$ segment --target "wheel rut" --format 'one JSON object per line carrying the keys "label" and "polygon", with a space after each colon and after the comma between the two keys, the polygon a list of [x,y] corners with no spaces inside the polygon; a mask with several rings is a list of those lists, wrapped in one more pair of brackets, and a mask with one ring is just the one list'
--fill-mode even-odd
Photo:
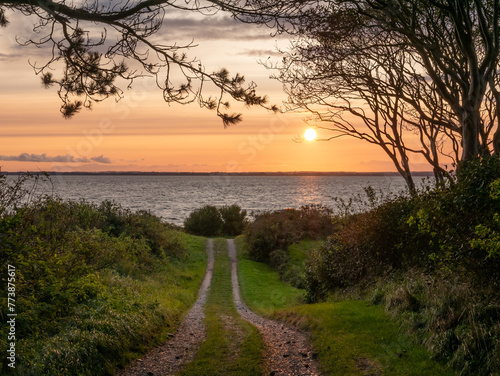
{"label": "wheel rut", "polygon": [[267,347],[267,352],[265,362],[265,375],[276,376],[292,375],[297,376],[319,375],[317,362],[308,339],[306,335],[296,329],[282,323],[262,317],[249,310],[242,300],[240,295],[237,271],[237,261],[235,245],[233,239],[228,239],[228,252],[231,263],[231,273],[233,296],[238,313],[246,320],[257,327],[260,331]]}
{"label": "wheel rut", "polygon": [[118,372],[115,376],[160,376],[175,375],[182,368],[184,364],[193,360],[201,343],[206,337],[206,332],[204,322],[204,306],[209,288],[211,283],[214,265],[213,242],[211,238],[207,242],[206,250],[208,258],[206,274],[199,290],[198,299],[185,317],[175,334],[170,335],[171,339],[162,345],[151,350],[140,359],[135,360],[128,367],[123,370]]}

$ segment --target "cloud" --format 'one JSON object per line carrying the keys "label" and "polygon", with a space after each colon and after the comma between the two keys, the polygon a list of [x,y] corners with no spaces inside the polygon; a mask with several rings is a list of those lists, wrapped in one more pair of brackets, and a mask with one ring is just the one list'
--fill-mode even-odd
{"label": "cloud", "polygon": [[210,165],[206,164],[199,164],[195,163],[197,164],[176,164],[150,165],[142,166],[143,168],[147,168],[152,170],[155,169],[160,169],[160,170],[176,168],[183,168],[186,172],[190,169],[201,167],[210,167]]}
{"label": "cloud", "polygon": [[184,16],[172,18],[165,18],[161,29],[158,34],[168,38],[174,41],[178,39],[184,40],[191,39],[195,41],[208,40],[238,40],[247,41],[269,39],[272,30],[241,22],[227,15],[219,15],[213,16],[207,16],[197,15],[196,17],[190,16]]}
{"label": "cloud", "polygon": [[278,51],[274,50],[266,49],[247,49],[243,51],[238,53],[237,55],[245,56],[260,57],[283,57],[283,54]]}
{"label": "cloud", "polygon": [[16,156],[10,156],[0,155],[0,160],[3,161],[31,162],[52,162],[75,163],[92,163],[92,162],[104,164],[110,164],[113,162],[108,158],[102,155],[97,157],[87,158],[86,157],[80,158],[75,157],[69,154],[63,155],[53,156],[49,156],[46,154],[36,154],[22,153]]}
{"label": "cloud", "polygon": [[98,163],[107,164],[111,164],[112,162],[108,157],[104,157],[102,154],[101,156],[95,157],[90,158],[90,160]]}
{"label": "cloud", "polygon": [[6,61],[14,59],[18,59],[22,57],[23,57],[27,56],[20,53],[15,54],[13,53],[10,54],[0,53],[0,61]]}

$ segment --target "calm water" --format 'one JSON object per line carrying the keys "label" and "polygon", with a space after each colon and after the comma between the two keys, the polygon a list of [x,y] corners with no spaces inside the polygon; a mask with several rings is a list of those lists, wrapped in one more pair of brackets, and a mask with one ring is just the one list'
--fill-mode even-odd
{"label": "calm water", "polygon": [[[236,204],[252,213],[287,208],[296,208],[306,204],[321,204],[336,208],[335,197],[347,200],[358,195],[366,197],[363,188],[369,186],[385,194],[398,193],[405,189],[405,184],[402,178],[394,176],[265,176],[261,177],[239,176],[85,176],[52,176],[53,187],[43,187],[45,193],[51,193],[64,199],[77,200],[85,199],[90,202],[99,203],[105,200],[112,200],[131,210],[147,210],[171,223],[181,224],[191,211],[207,204],[218,206]],[[422,178],[416,178],[417,182]]]}

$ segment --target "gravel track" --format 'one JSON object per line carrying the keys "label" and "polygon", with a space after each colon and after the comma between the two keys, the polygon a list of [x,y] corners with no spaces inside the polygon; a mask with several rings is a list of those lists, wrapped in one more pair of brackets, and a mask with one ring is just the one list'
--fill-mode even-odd
{"label": "gravel track", "polygon": [[235,245],[233,239],[228,239],[228,252],[231,263],[231,272],[233,296],[238,313],[246,320],[254,325],[260,330],[267,348],[267,352],[265,361],[266,375],[277,376],[291,375],[296,376],[319,375],[317,362],[306,335],[296,329],[282,323],[262,317],[249,310],[241,300],[237,272],[237,261]]}
{"label": "gravel track", "polygon": [[204,316],[204,305],[206,300],[207,292],[211,282],[214,264],[213,245],[212,239],[208,239],[206,249],[208,260],[206,274],[199,291],[198,299],[190,310],[181,324],[175,334],[168,335],[172,338],[162,345],[151,350],[140,359],[135,360],[126,368],[118,372],[116,376],[160,376],[174,375],[179,372],[184,364],[194,359],[200,344],[206,337],[205,327],[203,322]]}

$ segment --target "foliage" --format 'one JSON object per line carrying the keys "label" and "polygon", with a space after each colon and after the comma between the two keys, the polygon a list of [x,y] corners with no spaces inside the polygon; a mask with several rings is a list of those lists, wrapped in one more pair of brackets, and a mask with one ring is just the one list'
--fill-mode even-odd
{"label": "foliage", "polygon": [[325,237],[332,232],[336,226],[333,222],[331,210],[322,206],[309,205],[311,206],[304,206],[299,209],[290,209],[260,214],[256,216],[254,221],[250,223],[245,232],[245,236],[249,246],[249,255],[253,260],[269,262],[272,252],[277,250],[288,251],[288,247],[292,244],[304,238],[315,239]]}
{"label": "foliage", "polygon": [[290,256],[288,252],[281,249],[276,249],[270,253],[270,266],[281,274],[283,273],[284,269],[289,262],[290,260]]}
{"label": "foliage", "polygon": [[297,243],[290,245],[287,251],[279,249],[270,253],[270,264],[273,269],[277,271],[282,281],[288,283],[292,286],[301,289],[305,289],[306,284],[305,271],[305,262],[310,252],[311,252],[323,242],[320,240],[301,240]]}
{"label": "foliage", "polygon": [[[6,197],[5,192],[16,199],[2,202],[4,210],[0,216],[0,263],[7,271],[7,264],[16,267],[16,332],[18,357],[14,374],[23,375],[58,375],[79,374],[104,375],[113,374],[116,365],[127,361],[127,354],[143,350],[164,335],[164,328],[173,325],[194,300],[204,274],[203,244],[195,245],[186,235],[176,232],[149,213],[133,213],[108,202],[99,206],[80,202],[65,202],[59,199],[35,197],[26,200],[24,193],[32,180],[22,177],[22,183],[0,179],[0,196]],[[2,284],[0,302],[1,306],[7,307],[7,284]],[[6,312],[2,312],[2,333],[6,327]],[[7,337],[0,339],[0,347],[5,348]],[[7,370],[6,359],[2,359],[2,369]],[[187,252],[188,245],[192,253]]]}
{"label": "foliage", "polygon": [[[470,244],[473,249],[480,249],[488,254],[488,258],[492,259],[496,258],[496,259],[500,258],[500,215],[498,211],[493,213],[493,216],[489,218],[485,218],[486,223],[480,224],[475,227],[475,237],[471,239]],[[498,205],[500,198],[500,179],[495,179],[490,185],[490,198]]]}
{"label": "foliage", "polygon": [[219,208],[213,206],[207,205],[192,212],[184,222],[184,227],[187,232],[192,234],[210,237],[211,236],[235,236],[241,234],[246,225],[246,212],[236,205],[226,206]]}
{"label": "foliage", "polygon": [[412,201],[408,201],[404,198],[395,198],[382,205],[365,213],[354,214],[344,219],[342,226],[322,245],[310,253],[306,266],[306,281],[309,301],[316,301],[325,298],[330,291],[366,282],[409,264],[425,262],[421,255],[421,248],[408,242],[410,234],[404,218],[410,213],[413,207]]}
{"label": "foliage", "polygon": [[323,246],[311,253],[306,272],[309,297],[312,301],[325,298],[331,291],[361,284],[366,284],[399,270],[408,270],[416,267],[431,270],[445,270],[451,273],[458,273],[479,283],[498,284],[500,265],[498,258],[498,215],[500,208],[498,193],[500,174],[500,161],[498,157],[488,157],[462,165],[451,183],[435,188],[428,187],[410,198],[402,197],[393,198],[367,212],[349,215],[341,221],[342,225]]}
{"label": "foliage", "polygon": [[219,210],[214,206],[207,205],[199,209],[192,212],[184,222],[184,227],[186,231],[190,233],[208,237],[213,236],[219,235],[220,231],[222,227],[223,223]]}
{"label": "foliage", "polygon": [[246,229],[245,234],[249,247],[249,254],[250,258],[256,261],[269,261],[271,253],[279,249],[286,250],[289,245],[299,240],[299,236],[293,224],[294,211],[290,210],[285,210],[281,212],[267,213],[258,215],[252,223]]}
{"label": "foliage", "polygon": [[500,159],[495,156],[472,161],[464,165],[458,170],[455,181],[442,189],[434,190],[422,195],[418,201],[418,206],[413,214],[408,218],[408,223],[418,239],[425,239],[427,243],[427,255],[441,268],[452,271],[461,270],[471,278],[479,280],[483,279],[489,283],[498,283],[500,276],[499,271],[500,264],[498,259],[495,255],[495,238],[498,234],[495,219],[500,211],[500,203],[496,195],[496,180],[500,179]]}
{"label": "foliage", "polygon": [[493,229],[485,225],[481,224],[476,226],[475,233],[476,237],[470,241],[470,244],[473,249],[480,249],[488,254],[488,258],[500,258],[500,217],[498,213],[494,213],[492,224]]}
{"label": "foliage", "polygon": [[219,208],[219,211],[223,222],[221,230],[221,234],[224,236],[236,236],[241,234],[247,224],[246,216],[247,214],[246,210],[243,210],[237,205],[234,204],[230,206],[226,206]]}
{"label": "foliage", "polygon": [[500,361],[498,357],[500,333],[500,305],[497,292],[491,287],[480,289],[468,282],[464,282],[459,276],[444,277],[438,274],[431,275],[418,272],[409,272],[405,276],[379,284],[374,293],[374,298],[378,304],[383,305],[390,314],[401,323],[404,329],[427,347],[434,359],[446,361],[463,375],[489,375],[498,373],[500,369]]}
{"label": "foliage", "polygon": [[347,294],[351,291],[370,291],[379,280],[379,287],[373,294],[373,301],[385,304],[387,310],[424,344],[435,357],[446,362],[465,375],[482,375],[495,374],[500,368],[498,353],[500,306],[498,291],[500,285],[499,234],[500,192],[500,159],[494,156],[466,162],[459,167],[453,180],[438,187],[428,187],[409,198],[394,198],[369,211],[344,217],[339,228],[322,246],[311,252],[306,265],[306,279],[307,299],[312,302],[322,300],[337,294]]}

